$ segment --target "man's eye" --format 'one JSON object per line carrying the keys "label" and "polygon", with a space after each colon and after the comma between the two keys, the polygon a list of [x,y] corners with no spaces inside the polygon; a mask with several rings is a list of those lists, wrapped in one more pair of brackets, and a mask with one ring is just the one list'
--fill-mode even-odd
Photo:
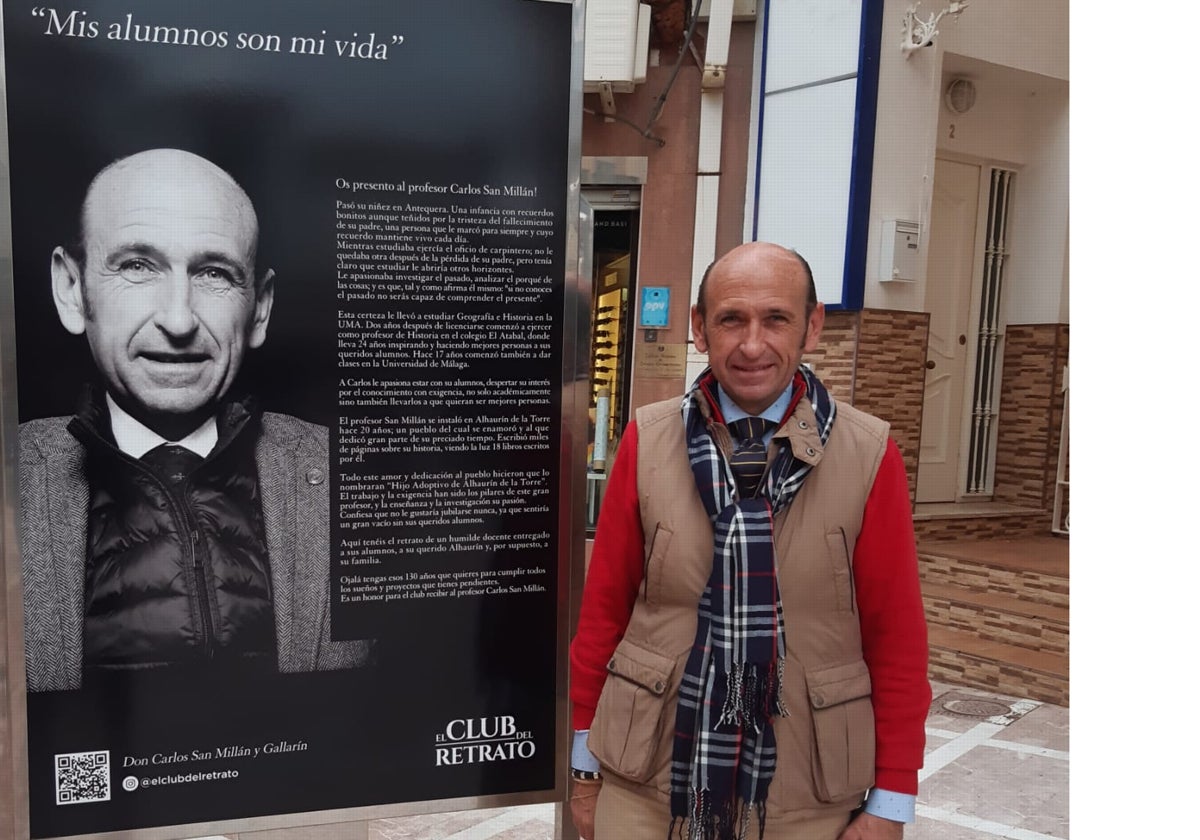
{"label": "man's eye", "polygon": [[232,273],[224,269],[210,266],[202,269],[196,275],[197,279],[206,285],[213,287],[226,287],[239,284]]}
{"label": "man's eye", "polygon": [[118,270],[123,277],[130,280],[148,279],[157,273],[155,267],[148,260],[141,258],[131,258],[120,263]]}

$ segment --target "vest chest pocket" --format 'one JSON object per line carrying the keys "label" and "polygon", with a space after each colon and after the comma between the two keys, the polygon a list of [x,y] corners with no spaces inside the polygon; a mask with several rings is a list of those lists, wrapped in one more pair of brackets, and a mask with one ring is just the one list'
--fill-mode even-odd
{"label": "vest chest pocket", "polygon": [[672,539],[672,531],[658,523],[645,554],[643,573],[643,599],[648,603],[661,603],[662,596],[665,556]]}
{"label": "vest chest pocket", "polygon": [[625,640],[619,644],[608,665],[608,675],[599,699],[595,716],[588,738],[588,748],[601,763],[619,775],[637,783],[647,782],[655,773],[654,761],[661,737],[675,660]]}
{"label": "vest chest pocket", "polygon": [[865,791],[874,782],[875,732],[870,676],[865,661],[818,669],[806,674],[813,727],[812,768],[817,798],[823,802],[835,802]]}
{"label": "vest chest pocket", "polygon": [[825,534],[826,544],[831,565],[830,569],[836,594],[836,603],[838,611],[856,611],[852,566],[844,529],[839,528]]}

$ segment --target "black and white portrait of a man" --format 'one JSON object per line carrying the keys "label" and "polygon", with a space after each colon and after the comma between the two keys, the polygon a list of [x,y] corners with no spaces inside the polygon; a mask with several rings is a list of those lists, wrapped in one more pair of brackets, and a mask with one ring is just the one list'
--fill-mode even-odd
{"label": "black and white portrait of a man", "polygon": [[328,430],[288,415],[265,412],[237,380],[244,360],[267,340],[276,290],[275,276],[258,255],[258,215],[248,195],[227,172],[203,157],[177,149],[152,149],[114,161],[93,178],[79,212],[79,239],[56,246],[50,258],[50,292],[63,329],[86,339],[97,374],[80,395],[76,414],[26,421],[19,431],[19,477],[27,684],[30,691],[76,689],[93,676],[131,670],[191,667],[270,673],[343,669],[365,664],[371,652],[367,641],[333,642],[330,635]]}

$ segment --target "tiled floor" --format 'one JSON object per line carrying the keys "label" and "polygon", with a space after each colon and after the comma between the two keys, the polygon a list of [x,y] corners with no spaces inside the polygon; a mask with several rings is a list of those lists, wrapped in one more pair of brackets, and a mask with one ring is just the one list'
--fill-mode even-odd
{"label": "tiled floor", "polygon": [[[904,832],[908,840],[1068,840],[1068,709],[934,682],[934,703],[926,724],[927,748],[915,823]],[[370,827],[370,840],[554,840],[554,806],[540,805],[374,821]]]}
{"label": "tiled floor", "polygon": [[370,828],[370,840],[550,840],[554,837],[555,811],[553,804],[546,804],[464,812],[372,821]]}
{"label": "tiled floor", "polygon": [[[905,836],[922,840],[983,840],[996,837],[1017,840],[1065,840],[1069,837],[1068,786],[1068,709],[1047,704],[1019,703],[1020,699],[934,683],[934,704],[926,724],[927,746],[917,811],[918,820]],[[971,697],[994,700],[1017,709],[1002,719],[958,715],[941,707],[944,701]]]}

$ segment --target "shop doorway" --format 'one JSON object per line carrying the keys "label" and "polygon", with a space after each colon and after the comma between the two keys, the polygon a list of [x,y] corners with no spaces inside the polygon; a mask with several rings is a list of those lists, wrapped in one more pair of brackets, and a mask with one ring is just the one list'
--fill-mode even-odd
{"label": "shop doorway", "polygon": [[589,361],[590,366],[589,407],[587,526],[590,533],[594,530],[605,485],[622,432],[629,420],[637,275],[638,241],[640,217],[640,188],[585,188],[582,194],[593,210],[593,225],[590,260],[584,259],[583,265],[591,264],[592,298]]}

